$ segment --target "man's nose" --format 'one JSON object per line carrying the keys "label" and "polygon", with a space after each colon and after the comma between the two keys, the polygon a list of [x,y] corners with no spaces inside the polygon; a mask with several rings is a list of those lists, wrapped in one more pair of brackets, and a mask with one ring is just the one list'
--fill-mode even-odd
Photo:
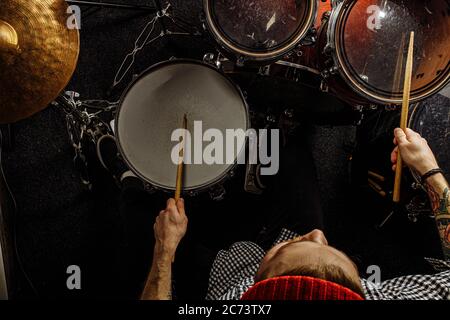
{"label": "man's nose", "polygon": [[328,245],[327,239],[326,238],[324,234],[321,230],[315,229],[317,230],[313,230],[312,232],[305,236],[306,239],[313,242],[324,245]]}

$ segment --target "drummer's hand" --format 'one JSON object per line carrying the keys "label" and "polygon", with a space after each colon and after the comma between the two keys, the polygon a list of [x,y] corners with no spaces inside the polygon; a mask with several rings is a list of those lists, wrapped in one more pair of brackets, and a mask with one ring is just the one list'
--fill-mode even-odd
{"label": "drummer's hand", "polygon": [[169,256],[173,259],[178,245],[185,234],[187,229],[188,219],[185,213],[184,202],[183,198],[176,202],[173,198],[167,201],[167,206],[165,210],[161,211],[156,219],[154,226],[154,231],[156,243],[155,247],[159,254]]}
{"label": "drummer's hand", "polygon": [[403,161],[407,166],[417,171],[421,176],[430,170],[438,168],[438,165],[434,155],[426,140],[422,138],[419,134],[410,129],[403,130],[397,127],[394,132],[395,137],[393,142],[397,146],[391,154],[391,160],[393,165],[393,169],[395,172],[398,155],[398,151],[400,148],[400,153]]}

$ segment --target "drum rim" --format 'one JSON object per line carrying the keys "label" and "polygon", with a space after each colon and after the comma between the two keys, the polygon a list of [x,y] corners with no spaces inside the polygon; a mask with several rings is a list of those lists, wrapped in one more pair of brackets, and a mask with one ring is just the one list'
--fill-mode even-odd
{"label": "drum rim", "polygon": [[308,23],[305,23],[304,27],[300,29],[290,43],[277,49],[258,53],[244,50],[236,46],[224,36],[220,32],[214,22],[211,12],[210,4],[211,0],[203,0],[204,13],[206,17],[207,28],[219,45],[225,49],[231,52],[238,57],[243,57],[250,60],[265,61],[279,58],[295,48],[305,37],[314,24],[317,16],[317,1],[313,0],[308,0],[310,9],[307,15]]}
{"label": "drum rim", "polygon": [[[159,69],[169,65],[180,64],[192,64],[206,67],[215,71],[227,80],[238,92],[244,105],[246,120],[246,130],[250,129],[250,116],[248,104],[242,91],[239,86],[235,83],[226,75],[214,66],[204,62],[193,59],[170,59],[154,64],[146,69],[130,82],[122,94],[119,101],[114,122],[116,142],[119,152],[128,168],[139,178],[150,185],[155,189],[168,192],[175,190],[175,187],[169,187],[156,183],[139,172],[127,157],[122,146],[119,131],[119,119],[124,101],[130,91],[138,81],[147,75]],[[232,175],[233,170],[237,167],[239,156],[246,150],[247,140],[246,141],[236,158],[235,163],[231,165],[220,175],[214,179],[201,185],[187,188],[183,190],[192,193],[199,193],[208,190],[226,180]]]}
{"label": "drum rim", "polygon": [[[390,98],[375,93],[363,86],[361,82],[356,81],[351,73],[351,67],[348,67],[343,56],[343,49],[340,43],[340,38],[342,34],[341,28],[338,29],[339,24],[344,14],[349,7],[355,4],[358,0],[346,0],[338,3],[330,15],[327,33],[327,45],[332,49],[331,53],[333,60],[335,66],[341,76],[354,92],[372,102],[391,105],[401,105],[403,101],[402,97],[396,98]],[[441,91],[450,81],[450,72],[447,72],[447,75],[440,80],[430,84],[431,88],[426,89],[422,89],[420,94],[415,94],[411,93],[410,102],[415,103],[419,102]]]}

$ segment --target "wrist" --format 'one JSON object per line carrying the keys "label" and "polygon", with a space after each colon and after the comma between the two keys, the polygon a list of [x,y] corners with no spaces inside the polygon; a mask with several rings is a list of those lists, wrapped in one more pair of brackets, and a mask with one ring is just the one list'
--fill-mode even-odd
{"label": "wrist", "polygon": [[416,166],[413,166],[413,167],[417,172],[418,174],[422,176],[428,172],[434,169],[438,169],[439,167],[439,166],[436,162],[432,161],[428,162],[430,163],[423,162]]}
{"label": "wrist", "polygon": [[442,173],[437,173],[425,179],[424,183],[435,186],[436,185],[443,186],[447,185],[447,183],[445,177]]}
{"label": "wrist", "polygon": [[162,262],[170,262],[171,264],[175,251],[173,250],[168,248],[161,244],[155,244],[154,251],[154,260],[156,260]]}

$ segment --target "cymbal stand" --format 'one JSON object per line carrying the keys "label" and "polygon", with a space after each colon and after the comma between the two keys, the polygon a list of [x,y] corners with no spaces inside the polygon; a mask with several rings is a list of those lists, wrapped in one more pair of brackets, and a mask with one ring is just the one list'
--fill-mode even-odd
{"label": "cymbal stand", "polygon": [[[194,26],[188,22],[178,17],[175,17],[172,12],[172,7],[168,1],[166,7],[159,7],[162,11],[157,11],[156,15],[145,25],[143,29],[134,42],[134,47],[125,57],[116,73],[112,84],[107,93],[108,98],[112,93],[123,80],[131,69],[135,62],[136,54],[148,45],[167,36],[173,36],[177,35],[186,36],[202,36],[201,32]],[[172,31],[168,30],[164,20],[168,21],[177,28],[182,31]],[[158,34],[156,30],[156,24],[158,21],[162,28]]]}
{"label": "cymbal stand", "polygon": [[[101,113],[112,112],[117,108],[117,103],[104,100],[92,100],[80,101],[78,93],[74,92],[68,91],[58,97],[53,104],[61,108],[66,116],[66,122],[67,130],[70,142],[74,149],[75,155],[73,159],[74,165],[80,173],[82,183],[90,189],[92,185],[88,170],[88,163],[87,158],[83,149],[83,142],[89,141],[95,144],[100,137],[106,134],[112,134],[112,129],[109,124],[100,118]],[[92,109],[96,111],[91,112]]]}

